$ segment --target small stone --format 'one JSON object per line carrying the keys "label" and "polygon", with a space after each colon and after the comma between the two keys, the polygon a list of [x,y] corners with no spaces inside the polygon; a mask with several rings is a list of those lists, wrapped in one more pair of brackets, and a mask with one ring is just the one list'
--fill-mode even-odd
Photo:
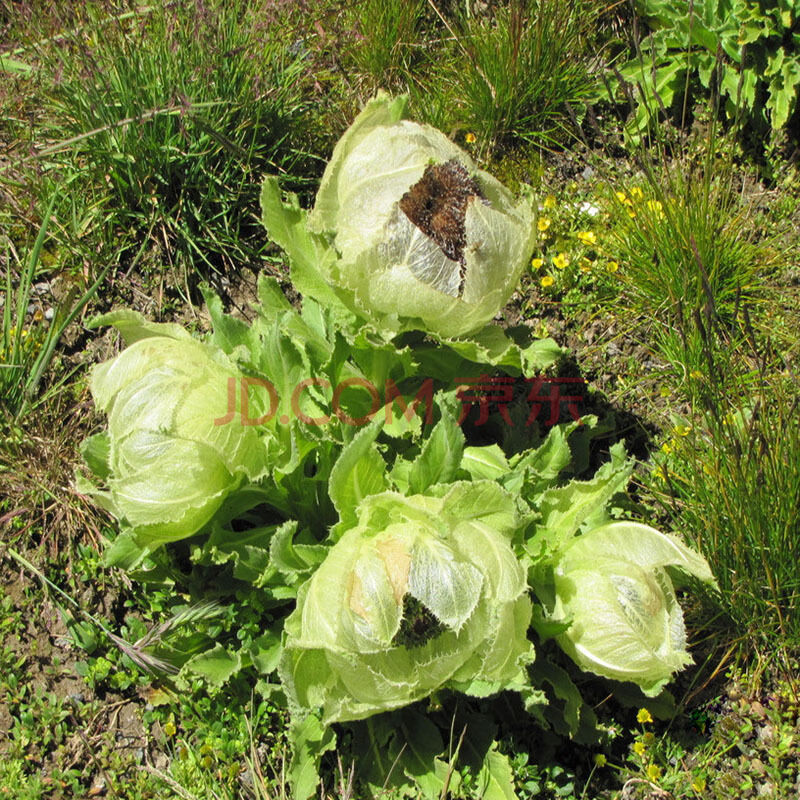
{"label": "small stone", "polygon": [[42,295],[50,291],[50,284],[45,281],[34,283],[33,288],[34,292],[38,295]]}
{"label": "small stone", "polygon": [[54,316],[54,308],[50,307],[45,310],[44,315],[45,319],[48,320],[52,320]]}
{"label": "small stone", "polygon": [[775,729],[771,724],[767,723],[758,727],[756,735],[758,740],[768,746],[775,738]]}
{"label": "small stone", "polygon": [[767,781],[758,787],[757,796],[764,798],[769,798],[776,797],[775,790],[775,785],[771,781]]}
{"label": "small stone", "polygon": [[749,766],[751,770],[753,775],[764,775],[766,771],[766,768],[763,762],[759,758],[755,758],[750,761]]}

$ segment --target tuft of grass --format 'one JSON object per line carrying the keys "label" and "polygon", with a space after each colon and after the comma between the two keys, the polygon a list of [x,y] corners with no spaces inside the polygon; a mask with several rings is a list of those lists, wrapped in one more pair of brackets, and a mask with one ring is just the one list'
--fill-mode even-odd
{"label": "tuft of grass", "polygon": [[270,34],[264,5],[196,1],[188,3],[160,3],[116,16],[93,12],[86,23],[36,46],[35,55],[51,82],[45,93],[48,114],[47,145],[40,143],[36,158],[39,167],[81,175],[82,182],[104,188],[113,214],[108,223],[119,233],[127,234],[134,246],[146,241],[164,264],[176,267],[185,278],[195,272],[204,277],[227,273],[258,261],[265,245],[256,214],[259,178],[266,172],[279,173],[300,189],[302,155],[296,148],[302,134],[306,104],[303,94],[304,63],[302,53],[291,54],[291,41]]}
{"label": "tuft of grass", "polygon": [[351,7],[349,14],[349,23],[354,28],[353,35],[349,37],[344,60],[355,69],[368,90],[403,88],[406,78],[418,60],[417,56],[422,50],[422,25],[428,5],[427,0],[360,0]]}
{"label": "tuft of grass", "polygon": [[508,4],[500,4],[490,13],[460,15],[452,26],[443,16],[443,21],[457,45],[438,72],[439,84],[434,83],[434,92],[445,92],[451,99],[451,125],[480,136],[480,149],[490,153],[502,144],[526,142],[546,144],[562,140],[569,135],[570,106],[579,104],[593,85],[584,44],[585,3],[564,3],[559,0],[513,0]]}
{"label": "tuft of grass", "polygon": [[706,348],[716,348],[715,337],[707,338],[703,332],[720,328],[737,340],[736,321],[742,308],[763,301],[766,295],[764,282],[775,262],[775,254],[766,243],[758,241],[758,231],[746,223],[751,211],[725,165],[715,166],[712,153],[699,168],[665,160],[660,167],[647,166],[644,181],[619,188],[613,193],[611,229],[607,238],[610,255],[619,265],[618,275],[628,303],[634,312],[650,322],[652,330],[651,346],[676,369],[681,379],[706,367]]}
{"label": "tuft of grass", "polygon": [[715,355],[706,347],[707,368],[691,373],[687,386],[694,405],[691,421],[677,425],[663,449],[668,454],[654,472],[660,496],[676,527],[684,531],[711,563],[720,586],[723,603],[732,622],[735,639],[742,645],[742,652],[758,651],[766,662],[774,662],[793,673],[791,654],[800,647],[800,578],[796,566],[800,556],[800,432],[798,425],[800,385],[795,374],[764,354],[765,348],[751,339],[753,350],[748,356],[744,346],[730,342],[727,356]]}
{"label": "tuft of grass", "polygon": [[[83,289],[76,283],[66,292],[48,324],[41,308],[32,308],[33,284],[39,274],[53,209],[58,193],[54,192],[46,209],[36,238],[26,257],[20,257],[11,240],[6,240],[4,257],[6,272],[5,284],[2,288],[2,325],[0,335],[0,427],[5,428],[18,424],[24,415],[64,384],[70,376],[63,376],[52,384],[40,395],[42,381],[55,356],[57,345],[67,327],[72,323],[95,296],[103,282],[111,264],[100,270],[91,284]],[[17,273],[16,287],[12,276]]]}

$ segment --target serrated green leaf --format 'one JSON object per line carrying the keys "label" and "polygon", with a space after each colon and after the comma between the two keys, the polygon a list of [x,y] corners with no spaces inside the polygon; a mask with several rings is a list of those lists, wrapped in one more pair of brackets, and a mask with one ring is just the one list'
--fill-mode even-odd
{"label": "serrated green leaf", "polygon": [[355,522],[355,511],[362,500],[369,495],[376,494],[387,488],[386,475],[386,465],[374,443],[383,422],[379,416],[374,421],[358,432],[352,441],[345,447],[331,470],[329,481],[329,494],[343,524],[348,525]]}
{"label": "serrated green leaf", "polygon": [[307,295],[328,306],[344,306],[339,297],[323,277],[323,263],[334,263],[337,257],[335,251],[325,243],[323,238],[308,231],[306,225],[307,213],[300,208],[296,195],[288,194],[286,202],[282,201],[277,177],[268,176],[263,180],[261,198],[262,221],[271,239],[286,252],[290,259],[292,282],[303,295]]}
{"label": "serrated green leaf", "polygon": [[612,461],[600,468],[590,481],[573,481],[562,487],[548,489],[538,498],[531,499],[533,505],[539,509],[542,519],[537,523],[535,533],[525,546],[534,558],[541,548],[557,549],[568,542],[582,527],[593,527],[606,521],[605,507],[609,500],[616,494],[624,491],[628,485],[634,462],[625,458],[624,447],[620,443],[611,448]]}
{"label": "serrated green leaf", "polygon": [[580,713],[584,702],[580,692],[567,672],[561,667],[555,664],[545,657],[537,659],[531,670],[531,680],[534,685],[542,686],[547,683],[552,689],[556,697],[564,702],[563,713],[557,713],[554,708],[547,716],[556,731],[562,735],[574,736],[578,732],[580,725]]}
{"label": "serrated green leaf", "polygon": [[422,493],[434,484],[450,482],[454,479],[462,458],[464,446],[464,435],[454,417],[446,412],[435,426],[430,436],[425,442],[418,458],[414,461],[409,476],[409,488],[412,493]]}

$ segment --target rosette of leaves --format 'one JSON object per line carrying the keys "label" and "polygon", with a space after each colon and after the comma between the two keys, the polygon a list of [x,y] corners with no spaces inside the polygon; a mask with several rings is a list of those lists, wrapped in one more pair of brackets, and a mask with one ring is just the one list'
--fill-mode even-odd
{"label": "rosette of leaves", "polygon": [[641,43],[641,56],[621,66],[618,73],[627,82],[639,86],[643,95],[626,132],[634,140],[638,140],[649,121],[663,109],[668,110],[683,97],[684,89],[691,86],[686,77],[696,81],[706,90],[716,87],[726,101],[726,112],[730,118],[749,118],[776,131],[784,127],[795,112],[800,84],[800,35],[796,29],[800,4],[795,0],[768,2],[761,0],[642,0],[636,6],[653,31]]}
{"label": "rosette of leaves", "polygon": [[406,496],[389,491],[368,496],[359,507],[356,521],[331,548],[323,563],[298,593],[297,608],[286,621],[281,679],[296,712],[318,711],[323,723],[358,719],[409,704],[446,687],[481,697],[524,682],[524,666],[534,655],[526,634],[532,614],[525,573],[510,543],[518,522],[514,498],[491,481],[451,484],[440,491]]}

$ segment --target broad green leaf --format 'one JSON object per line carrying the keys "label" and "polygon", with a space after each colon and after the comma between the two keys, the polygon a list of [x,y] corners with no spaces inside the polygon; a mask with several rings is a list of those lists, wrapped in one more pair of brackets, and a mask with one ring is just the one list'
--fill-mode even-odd
{"label": "broad green leaf", "polygon": [[445,412],[425,442],[419,456],[414,462],[409,475],[409,488],[412,493],[422,493],[435,483],[446,483],[453,480],[460,464],[464,446],[464,435],[453,416]]}
{"label": "broad green leaf", "polygon": [[380,430],[381,418],[377,419],[361,430],[343,450],[331,471],[329,482],[329,494],[343,523],[350,524],[355,520],[355,511],[362,500],[370,495],[379,493],[386,488],[386,464],[375,446],[374,442]]}
{"label": "broad green leaf", "polygon": [[320,780],[319,775],[319,766],[321,758],[325,753],[335,748],[336,736],[331,727],[322,725],[319,719],[312,713],[301,719],[293,719],[290,726],[290,733],[293,749],[289,770],[289,780],[292,787],[294,800],[305,800],[317,794]]}
{"label": "broad green leaf", "polygon": [[548,713],[547,717],[559,734],[574,737],[578,732],[580,725],[580,714],[584,703],[581,693],[566,671],[546,657],[538,658],[530,670],[531,682],[537,686],[549,685],[558,699],[563,702],[563,710],[559,713]]}
{"label": "broad green leaf", "polygon": [[268,630],[259,637],[255,639],[249,649],[250,658],[253,664],[258,671],[263,674],[269,674],[277,670],[282,651],[281,636],[278,631]]}
{"label": "broad green leaf", "polygon": [[262,220],[271,239],[279,245],[288,255],[291,263],[293,284],[303,295],[307,295],[328,306],[344,306],[339,296],[330,286],[324,277],[326,266],[335,262],[337,256],[333,249],[324,243],[322,237],[308,232],[306,224],[306,212],[300,209],[296,194],[288,195],[286,203],[282,201],[277,179],[273,176],[267,176],[262,183],[261,202]]}
{"label": "broad green leaf", "polygon": [[477,447],[472,446],[464,448],[461,467],[468,472],[473,479],[478,480],[483,479],[498,480],[509,472],[510,466],[502,450],[497,444]]}
{"label": "broad green leaf", "polygon": [[184,668],[203,677],[215,686],[221,686],[241,668],[241,657],[239,653],[231,653],[219,642],[211,650],[194,656],[187,661]]}
{"label": "broad green leaf", "polygon": [[80,452],[87,465],[94,475],[101,480],[107,480],[110,474],[110,438],[107,432],[102,432],[89,437],[80,445]]}
{"label": "broad green leaf", "polygon": [[514,788],[513,773],[512,767],[508,756],[498,751],[495,742],[487,753],[477,779],[483,800],[517,800],[517,796]]}

